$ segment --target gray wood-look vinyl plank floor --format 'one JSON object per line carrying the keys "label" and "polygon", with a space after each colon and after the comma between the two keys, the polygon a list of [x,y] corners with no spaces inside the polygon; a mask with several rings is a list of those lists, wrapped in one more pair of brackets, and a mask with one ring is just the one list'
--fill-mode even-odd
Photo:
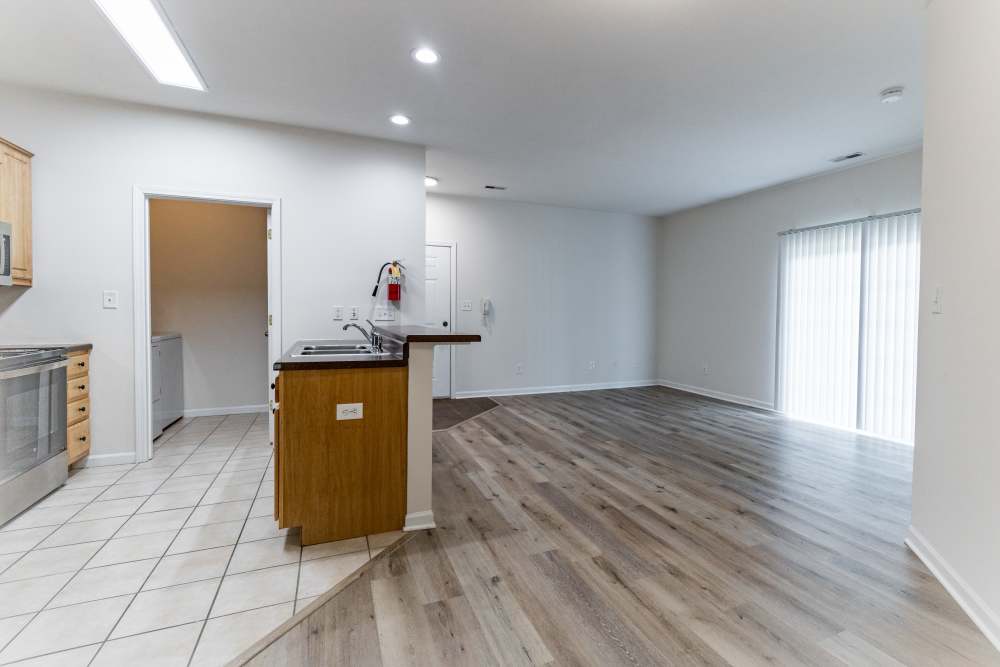
{"label": "gray wood-look vinyl plank floor", "polygon": [[1000,665],[1000,655],[903,542],[909,520],[911,448],[790,420],[776,414],[735,406],[660,387],[496,399],[501,406],[434,434],[434,505],[438,529],[413,534],[377,558],[338,594],[243,657],[250,665],[405,664],[531,665],[535,664],[646,665]]}

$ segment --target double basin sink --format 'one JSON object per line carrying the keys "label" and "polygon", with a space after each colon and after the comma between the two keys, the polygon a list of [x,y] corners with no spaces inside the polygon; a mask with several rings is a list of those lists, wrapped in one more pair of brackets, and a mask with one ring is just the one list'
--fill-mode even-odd
{"label": "double basin sink", "polygon": [[378,353],[368,343],[362,344],[311,344],[303,345],[292,352],[292,356],[328,356],[351,355],[369,355]]}

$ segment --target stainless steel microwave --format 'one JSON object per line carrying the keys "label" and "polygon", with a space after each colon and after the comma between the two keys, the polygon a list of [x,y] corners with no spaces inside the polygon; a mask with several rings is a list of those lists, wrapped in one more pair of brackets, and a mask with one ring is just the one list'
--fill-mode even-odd
{"label": "stainless steel microwave", "polygon": [[11,263],[12,261],[12,228],[11,224],[0,221],[0,286],[9,286],[13,284]]}

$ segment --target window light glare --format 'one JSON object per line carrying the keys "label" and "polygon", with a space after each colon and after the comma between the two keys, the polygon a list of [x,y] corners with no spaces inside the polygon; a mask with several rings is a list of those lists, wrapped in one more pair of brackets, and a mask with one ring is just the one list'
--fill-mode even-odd
{"label": "window light glare", "polygon": [[205,87],[176,38],[152,0],[95,0],[96,4],[119,33],[142,63],[159,83],[203,91]]}
{"label": "window light glare", "polygon": [[389,118],[390,122],[398,126],[404,126],[409,125],[411,121],[410,118],[405,115],[401,114],[395,114]]}

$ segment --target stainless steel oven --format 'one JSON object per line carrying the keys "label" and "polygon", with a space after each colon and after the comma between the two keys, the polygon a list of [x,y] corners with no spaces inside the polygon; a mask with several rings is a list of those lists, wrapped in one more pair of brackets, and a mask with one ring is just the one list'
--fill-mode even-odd
{"label": "stainless steel oven", "polygon": [[62,484],[67,479],[66,427],[67,371],[68,361],[62,349],[27,348],[0,348],[0,525],[5,523]]}
{"label": "stainless steel oven", "polygon": [[12,226],[8,223],[0,221],[0,286],[11,286],[13,281],[11,264],[12,258]]}

